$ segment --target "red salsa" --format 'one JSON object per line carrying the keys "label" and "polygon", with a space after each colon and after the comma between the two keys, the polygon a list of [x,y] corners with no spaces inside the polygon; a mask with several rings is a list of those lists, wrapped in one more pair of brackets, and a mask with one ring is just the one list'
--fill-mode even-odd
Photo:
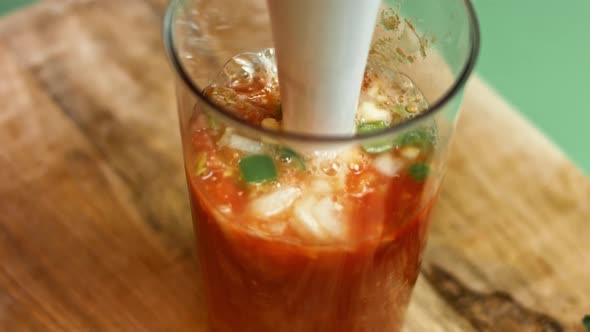
{"label": "red salsa", "polygon": [[[196,111],[191,122],[193,160],[186,160],[195,227],[212,331],[224,332],[305,331],[339,332],[354,331],[398,331],[419,271],[422,251],[425,244],[429,217],[436,195],[428,186],[436,140],[436,128],[432,126],[421,127],[391,140],[346,147],[334,153],[310,153],[273,141],[249,137],[227,126],[206,111]],[[256,85],[211,86],[204,92],[212,101],[249,122],[280,131],[281,112],[279,90],[257,81]],[[390,112],[376,102],[363,106],[370,121],[359,115],[357,131],[359,135],[383,129],[394,124],[396,117],[375,112]],[[366,78],[363,92],[380,95]]]}

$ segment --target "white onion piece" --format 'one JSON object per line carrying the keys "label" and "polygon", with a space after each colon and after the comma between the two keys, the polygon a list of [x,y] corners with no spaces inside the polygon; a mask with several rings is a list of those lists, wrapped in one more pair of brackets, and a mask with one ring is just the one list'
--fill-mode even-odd
{"label": "white onion piece", "polygon": [[229,143],[229,147],[248,153],[255,154],[262,153],[264,152],[264,148],[262,143],[253,140],[237,135],[232,135]]}
{"label": "white onion piece", "polygon": [[235,134],[230,130],[226,130],[222,137],[220,138],[219,143],[220,146],[228,146],[236,150],[251,154],[258,154],[264,152],[264,145],[257,141]]}
{"label": "white onion piece", "polygon": [[225,205],[221,205],[219,206],[218,207],[218,211],[225,215],[231,215],[232,211],[232,210],[231,206]]}
{"label": "white onion piece", "polygon": [[374,161],[374,165],[375,169],[384,175],[390,177],[397,175],[403,164],[398,160],[395,159],[392,155],[388,153],[384,153],[376,157]]}
{"label": "white onion piece", "polygon": [[392,116],[390,112],[384,109],[378,107],[372,102],[362,102],[358,109],[358,114],[362,122],[373,122],[382,121],[388,124],[391,123]]}
{"label": "white onion piece", "polygon": [[283,222],[271,222],[269,226],[268,227],[268,231],[273,235],[280,235],[284,233],[286,229],[287,225],[287,223]]}
{"label": "white onion piece", "polygon": [[260,197],[251,202],[251,207],[255,214],[262,217],[271,217],[284,211],[291,206],[300,195],[300,190],[292,187],[288,187]]}
{"label": "white onion piece", "polygon": [[313,214],[313,208],[317,201],[313,196],[303,198],[297,202],[294,207],[294,216],[291,225],[295,231],[304,237],[312,237],[316,239],[324,238],[326,235],[323,229],[321,228]]}
{"label": "white onion piece", "polygon": [[329,181],[324,179],[316,178],[311,181],[310,187],[315,193],[320,194],[324,194],[331,193],[333,190],[332,186]]}
{"label": "white onion piece", "polygon": [[343,238],[344,234],[344,230],[343,223],[341,216],[341,212],[343,207],[335,202],[329,197],[325,197],[316,204],[313,209],[313,214],[321,228],[328,234],[330,238],[335,239],[339,239]]}
{"label": "white onion piece", "polygon": [[420,149],[418,147],[412,146],[406,146],[408,147],[404,147],[400,152],[402,156],[408,159],[414,159],[418,157],[420,153]]}
{"label": "white onion piece", "polygon": [[367,94],[368,95],[371,97],[375,98],[380,95],[379,92],[379,87],[375,84],[368,89]]}
{"label": "white onion piece", "polygon": [[291,224],[294,230],[304,237],[311,237],[314,241],[324,242],[330,240],[335,240],[342,239],[345,234],[345,230],[341,215],[342,206],[333,201],[329,196],[319,200],[313,196],[307,196],[296,202],[294,207],[295,211],[294,217]]}

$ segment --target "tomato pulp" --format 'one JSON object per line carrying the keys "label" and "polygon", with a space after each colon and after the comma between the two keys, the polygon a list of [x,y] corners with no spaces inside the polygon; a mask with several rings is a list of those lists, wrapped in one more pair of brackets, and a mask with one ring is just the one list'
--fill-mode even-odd
{"label": "tomato pulp", "polygon": [[422,251],[425,244],[431,203],[411,221],[391,237],[369,241],[347,248],[306,246],[265,239],[246,232],[238,227],[222,227],[207,204],[199,200],[198,194],[193,186],[193,209],[199,254],[207,298],[211,330],[218,332],[242,331],[246,332],[275,331],[279,332],[320,331],[328,332],[359,331],[399,331],[412,289],[418,276]]}
{"label": "tomato pulp", "polygon": [[[346,158],[337,158],[325,168],[322,163],[288,149],[290,158],[284,159],[285,149],[269,143],[260,143],[236,134],[235,130],[212,123],[210,114],[196,111],[191,124],[191,147],[196,161],[187,161],[187,171],[199,257],[208,307],[211,330],[218,332],[281,332],[320,331],[324,332],[399,331],[419,270],[432,208],[437,196],[436,186],[430,185],[428,176],[435,144],[435,130],[420,128],[395,141],[355,147]],[[280,123],[280,98],[269,89],[252,95],[261,88],[247,86],[239,89],[227,87],[205,91],[213,101],[232,99],[222,106],[235,107],[229,111],[254,124]],[[384,122],[360,123],[359,132],[383,128]],[[280,195],[271,200],[267,198],[278,191]],[[266,198],[263,204],[256,204],[257,199]],[[251,206],[259,206],[258,212]]]}

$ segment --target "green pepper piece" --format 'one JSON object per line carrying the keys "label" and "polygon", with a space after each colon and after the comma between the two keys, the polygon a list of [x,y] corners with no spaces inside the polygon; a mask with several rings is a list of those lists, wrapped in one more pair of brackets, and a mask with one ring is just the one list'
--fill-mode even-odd
{"label": "green pepper piece", "polygon": [[207,153],[203,152],[198,154],[196,161],[196,168],[195,175],[198,176],[204,175],[207,171],[207,160],[208,158]]}
{"label": "green pepper piece", "polygon": [[[369,143],[367,144],[363,144],[363,148],[367,153],[372,154],[378,154],[389,150],[394,147],[394,143],[388,140],[386,141]],[[360,135],[368,134],[383,130],[389,127],[385,122],[381,121],[376,122],[362,123],[357,126],[357,133]]]}
{"label": "green pepper piece", "polygon": [[276,180],[278,177],[277,170],[271,157],[266,155],[251,155],[245,157],[239,161],[239,166],[241,173],[242,177],[246,183],[259,183]]}
{"label": "green pepper piece", "polygon": [[428,176],[430,172],[430,167],[428,164],[422,163],[416,163],[408,167],[408,171],[409,173],[416,181],[421,182],[425,180]]}
{"label": "green pepper piece", "polygon": [[422,126],[401,135],[395,140],[394,144],[399,147],[404,146],[415,146],[421,148],[430,148],[434,147],[437,143],[438,136],[436,126],[432,125],[433,126]]}
{"label": "green pepper piece", "polygon": [[306,169],[305,163],[302,157],[296,152],[290,148],[288,147],[281,147],[279,151],[279,155],[281,159],[282,160],[289,163],[292,162],[296,165],[299,170],[305,171]]}
{"label": "green pepper piece", "polygon": [[590,315],[585,315],[582,321],[583,324],[586,329],[587,332],[590,332]]}

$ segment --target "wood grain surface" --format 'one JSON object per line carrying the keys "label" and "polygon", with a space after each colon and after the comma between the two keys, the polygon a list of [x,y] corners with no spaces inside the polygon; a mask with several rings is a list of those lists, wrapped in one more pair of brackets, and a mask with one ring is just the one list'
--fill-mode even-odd
{"label": "wood grain surface", "polygon": [[[205,331],[206,323],[193,240],[174,101],[173,76],[165,58],[160,37],[161,16],[166,2],[162,0],[48,0],[0,21],[0,331]],[[582,317],[590,312],[590,183],[559,150],[476,77],[468,87],[447,176],[438,205],[423,268],[407,318],[406,331],[584,331]]]}

